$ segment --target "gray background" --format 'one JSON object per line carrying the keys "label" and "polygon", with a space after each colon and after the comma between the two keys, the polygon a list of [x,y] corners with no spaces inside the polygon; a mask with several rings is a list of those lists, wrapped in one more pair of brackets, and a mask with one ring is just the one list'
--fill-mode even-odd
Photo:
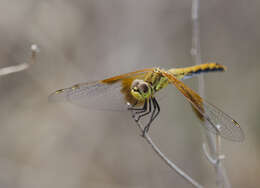
{"label": "gray background", "polygon": [[[47,96],[55,90],[80,82],[95,80],[143,68],[158,66],[166,68],[190,66],[194,64],[190,55],[191,41],[191,22],[190,18],[191,0],[80,0],[76,1],[54,0],[39,1],[29,0],[0,0],[0,67],[12,65],[28,60],[30,43],[37,43],[41,50],[36,64],[26,71],[1,77],[0,82],[0,120],[0,187],[11,188],[54,188],[105,187],[135,188],[148,187],[152,188],[163,187],[192,187],[167,167],[153,152],[149,145],[141,138],[138,130],[129,113],[104,111],[95,111],[66,103],[58,104],[48,104]],[[259,187],[260,162],[259,157],[260,110],[259,90],[259,63],[260,55],[259,51],[260,29],[259,20],[260,4],[258,0],[245,1],[201,0],[201,48],[203,61],[217,61],[228,66],[228,72],[205,75],[206,98],[236,119],[242,126],[246,135],[245,143],[236,143],[223,140],[223,152],[226,156],[225,165],[233,187]],[[178,165],[206,187],[214,187],[214,169],[208,163],[202,151],[202,144],[204,140],[204,132],[186,100],[172,87],[168,87],[166,99],[161,100],[161,113],[159,118],[155,121],[151,130],[151,136],[164,152]],[[197,89],[197,78],[184,82],[191,87]]]}

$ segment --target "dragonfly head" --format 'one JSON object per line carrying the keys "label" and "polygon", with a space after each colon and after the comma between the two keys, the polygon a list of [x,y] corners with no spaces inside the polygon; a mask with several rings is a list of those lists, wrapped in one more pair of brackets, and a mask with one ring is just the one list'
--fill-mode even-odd
{"label": "dragonfly head", "polygon": [[134,80],[131,86],[131,93],[137,100],[141,100],[141,101],[145,100],[145,99],[150,97],[152,93],[152,90],[150,84],[142,80],[135,79],[137,80]]}

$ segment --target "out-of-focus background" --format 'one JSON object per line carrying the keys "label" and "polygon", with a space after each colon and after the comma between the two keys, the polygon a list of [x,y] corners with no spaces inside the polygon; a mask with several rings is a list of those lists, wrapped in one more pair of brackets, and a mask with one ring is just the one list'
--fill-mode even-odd
{"label": "out-of-focus background", "polygon": [[[165,68],[182,67],[193,65],[190,53],[191,45],[191,0],[80,0],[76,1],[62,0],[43,0],[39,1],[29,0],[0,0],[0,68],[21,63],[29,59],[31,43],[36,43],[40,48],[37,63],[25,71],[0,77],[0,187],[7,188],[58,188],[105,187],[135,188],[147,187],[151,188],[164,187],[191,187],[188,183],[167,167],[154,153],[148,144],[140,137],[140,133],[128,112],[96,111],[66,103],[57,104],[48,102],[48,95],[55,90],[80,82],[91,81],[143,68],[158,66]],[[260,161],[259,156],[260,138],[260,119],[259,115],[260,105],[259,93],[260,65],[260,26],[259,22],[260,2],[256,0],[247,1],[201,0],[200,14],[201,18],[201,48],[203,61],[216,61],[227,66],[228,72],[205,75],[206,98],[236,119],[243,127],[246,137],[242,144],[223,140],[223,152],[226,156],[224,164],[233,187],[259,188]],[[150,134],[165,154],[191,176],[206,187],[215,187],[215,172],[207,160],[202,150],[205,134],[189,105],[173,87],[166,90],[169,92],[161,102],[161,116],[154,122]],[[197,77],[184,82],[191,87],[197,89]]]}

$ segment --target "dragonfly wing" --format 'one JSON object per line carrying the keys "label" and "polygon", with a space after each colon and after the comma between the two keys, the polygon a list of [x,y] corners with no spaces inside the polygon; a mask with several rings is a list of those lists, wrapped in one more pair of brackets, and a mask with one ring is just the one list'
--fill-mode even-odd
{"label": "dragonfly wing", "polygon": [[53,93],[49,96],[49,101],[59,102],[62,101],[67,101],[80,106],[89,108],[97,110],[122,110],[126,109],[126,107],[123,94],[120,91],[121,86],[120,82],[112,84],[113,85],[104,84],[98,81],[96,82],[78,84],[69,88],[62,89],[57,91]]}
{"label": "dragonfly wing", "polygon": [[138,78],[140,79],[144,78],[145,74],[153,69],[144,69],[138,71],[117,76],[110,78],[104,80],[86,83],[77,84],[71,87],[63,89],[58,90],[53,93],[49,96],[49,101],[67,101],[77,105],[97,110],[114,110],[119,111],[127,109],[126,103],[130,101],[128,101],[130,93],[129,94],[131,84],[133,80]]}
{"label": "dragonfly wing", "polygon": [[243,141],[244,139],[244,134],[239,124],[228,115],[216,107],[200,97],[197,93],[188,87],[183,83],[180,81],[170,73],[166,72],[162,72],[162,74],[168,78],[171,83],[175,85],[178,90],[186,97],[191,104],[199,118],[204,121],[206,120],[209,123],[203,123],[204,127],[208,129],[210,131],[216,134],[218,134],[222,137],[228,140],[235,141]]}
{"label": "dragonfly wing", "polygon": [[[214,133],[218,133],[224,138],[228,140],[235,141],[243,141],[244,139],[244,133],[240,126],[234,119],[212,104],[203,99],[203,103],[204,113],[198,112],[203,116],[202,120],[206,119],[208,123],[205,124],[205,127],[209,130]],[[198,109],[192,105],[193,108]]]}

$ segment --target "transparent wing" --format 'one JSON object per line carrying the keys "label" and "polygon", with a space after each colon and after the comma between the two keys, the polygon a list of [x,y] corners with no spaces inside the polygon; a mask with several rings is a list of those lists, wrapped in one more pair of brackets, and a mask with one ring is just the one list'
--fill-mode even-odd
{"label": "transparent wing", "polygon": [[60,101],[67,101],[77,105],[98,110],[124,110],[125,108],[125,103],[123,95],[120,91],[121,86],[120,82],[109,85],[97,81],[95,82],[78,84],[74,86],[56,91],[49,96],[49,101],[59,102]]}
{"label": "transparent wing", "polygon": [[243,131],[238,123],[228,115],[216,107],[200,97],[199,95],[180,81],[170,73],[166,72],[162,72],[162,74],[168,78],[171,83],[175,85],[178,90],[186,97],[191,104],[199,118],[204,121],[206,120],[209,123],[203,123],[203,126],[213,133],[218,134],[222,137],[229,140],[234,141],[243,141],[244,139],[244,135]]}
{"label": "transparent wing", "polygon": [[[228,140],[240,142],[244,140],[244,135],[243,131],[240,126],[234,119],[212,104],[203,99],[203,103],[204,113],[198,112],[203,116],[202,120],[206,120],[209,122],[204,125],[208,130],[209,130],[214,133],[218,133],[224,138]],[[192,105],[197,111],[199,107],[194,107],[194,105]],[[200,114],[199,117],[201,116]]]}
{"label": "transparent wing", "polygon": [[[53,102],[63,101],[67,101],[77,105],[97,110],[123,110],[127,109],[127,104],[126,106],[127,101],[125,95],[127,95],[127,90],[131,85],[131,81],[137,78],[142,79],[148,71],[152,71],[154,69],[144,69],[138,71],[117,76],[109,78],[104,80],[86,83],[80,83],[68,88],[58,90],[52,93],[49,97],[49,101],[55,101]],[[125,87],[126,89],[122,90],[122,87]]]}

